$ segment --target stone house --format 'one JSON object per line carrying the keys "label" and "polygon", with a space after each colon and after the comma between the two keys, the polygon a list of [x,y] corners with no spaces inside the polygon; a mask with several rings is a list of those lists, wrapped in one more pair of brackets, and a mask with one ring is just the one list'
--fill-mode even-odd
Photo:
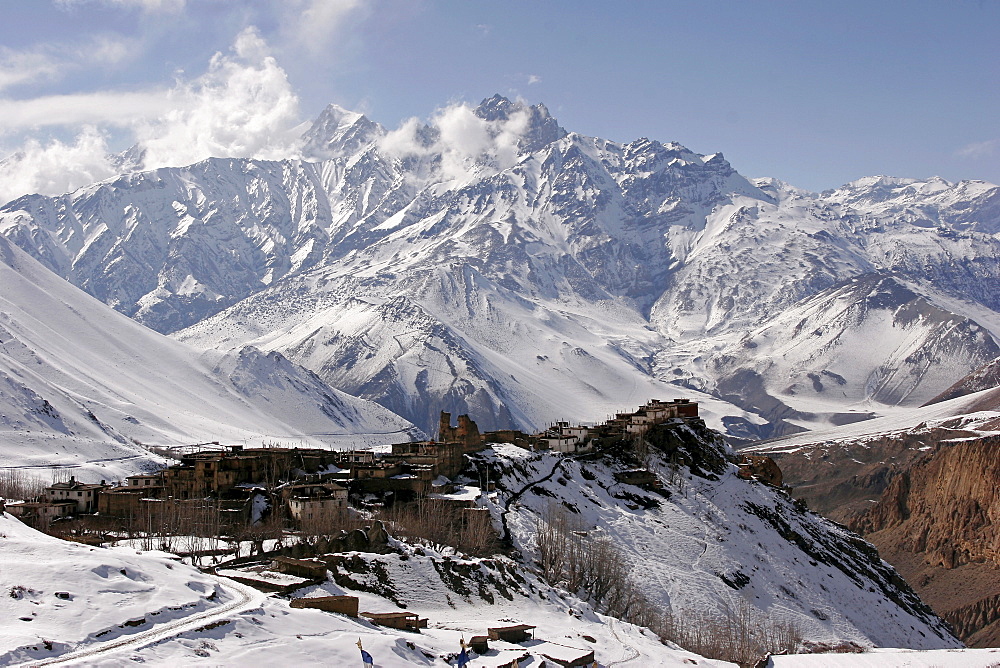
{"label": "stone house", "polygon": [[488,635],[491,640],[504,641],[514,643],[521,643],[533,639],[533,635],[535,626],[523,624],[517,624],[509,626],[488,628]]}
{"label": "stone house", "polygon": [[342,614],[353,617],[358,617],[359,612],[359,598],[356,596],[323,596],[321,597],[314,597],[293,599],[290,603],[290,607],[295,608],[307,608],[323,610],[324,611]]}
{"label": "stone house", "polygon": [[361,616],[378,625],[407,631],[418,632],[422,628],[427,628],[428,623],[428,619],[419,617],[416,613],[408,612],[394,612],[382,613],[362,612]]}
{"label": "stone house", "polygon": [[72,476],[69,481],[56,483],[46,488],[46,497],[49,502],[71,501],[75,503],[74,513],[91,513],[97,511],[99,493],[108,487],[103,481],[99,484],[87,484],[76,481]]}
{"label": "stone house", "polygon": [[304,578],[321,580],[326,578],[327,566],[325,562],[315,559],[297,559],[289,557],[280,556],[273,559],[271,565],[271,569],[278,572]]}
{"label": "stone house", "polygon": [[293,484],[280,488],[280,492],[288,510],[289,515],[296,524],[300,525],[312,522],[331,522],[340,517],[346,509],[347,505],[348,490],[340,485],[330,482],[325,483],[315,483]]}
{"label": "stone house", "polygon": [[562,421],[557,423],[551,428],[537,437],[538,447],[552,450],[557,452],[570,453],[585,452],[591,448],[590,436],[592,431],[587,427],[581,426],[571,426],[568,422]]}
{"label": "stone house", "polygon": [[46,527],[55,519],[68,516],[76,512],[76,505],[74,501],[65,500],[54,502],[36,502],[6,503],[6,510],[9,514],[37,527]]}
{"label": "stone house", "polygon": [[103,489],[98,498],[98,504],[97,509],[100,514],[120,518],[138,515],[142,499],[148,498],[147,491],[139,487],[134,488],[127,485]]}

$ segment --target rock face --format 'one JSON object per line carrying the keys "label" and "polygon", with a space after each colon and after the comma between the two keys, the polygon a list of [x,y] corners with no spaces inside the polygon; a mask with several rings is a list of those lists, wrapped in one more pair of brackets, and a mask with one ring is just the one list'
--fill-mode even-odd
{"label": "rock face", "polygon": [[953,444],[943,444],[917,461],[910,469],[894,479],[879,501],[855,523],[856,528],[867,536],[917,589],[924,600],[953,625],[956,633],[972,646],[996,646],[1000,639],[1000,462],[1000,435],[962,440]]}
{"label": "rock face", "polygon": [[970,562],[991,563],[1000,568],[1000,523],[995,524],[994,519],[1000,517],[1000,436],[964,439],[954,444],[942,443],[933,451],[926,454],[891,482],[879,501],[854,523],[856,527],[868,535],[891,531],[899,536],[899,548],[923,555],[931,565],[951,569]]}
{"label": "rock face", "polygon": [[[771,452],[784,471],[785,481],[795,487],[795,496],[806,500],[810,506],[850,526],[871,541],[935,611],[948,621],[963,640],[973,646],[996,646],[1000,641],[1000,434],[995,433],[1000,424],[998,417],[980,413],[976,418],[957,417],[936,424],[875,438],[813,445],[793,452]],[[976,403],[989,403],[990,393],[984,392]]]}
{"label": "rock face", "polygon": [[792,487],[794,497],[806,502],[810,508],[838,522],[851,525],[877,501],[892,483],[926,453],[926,449],[935,447],[943,440],[974,436],[976,432],[943,428],[934,428],[914,433],[900,433],[862,440],[814,444],[806,449],[791,452],[769,451],[768,455],[775,461],[782,471],[784,482]]}

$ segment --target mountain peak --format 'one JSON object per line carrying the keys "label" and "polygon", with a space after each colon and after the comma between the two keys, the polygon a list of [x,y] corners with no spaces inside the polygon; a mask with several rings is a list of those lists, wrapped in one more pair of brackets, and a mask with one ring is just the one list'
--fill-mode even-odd
{"label": "mountain peak", "polygon": [[513,101],[499,94],[495,94],[491,97],[484,99],[474,111],[477,116],[487,121],[504,123],[519,119],[522,114],[526,115],[526,126],[520,148],[529,151],[535,151],[548,144],[563,138],[568,134],[550,114],[548,110],[543,104],[529,105],[519,100]]}
{"label": "mountain peak", "polygon": [[303,152],[306,157],[322,159],[344,157],[353,155],[380,137],[385,133],[384,129],[361,113],[351,111],[332,103],[326,107],[302,136],[304,143]]}

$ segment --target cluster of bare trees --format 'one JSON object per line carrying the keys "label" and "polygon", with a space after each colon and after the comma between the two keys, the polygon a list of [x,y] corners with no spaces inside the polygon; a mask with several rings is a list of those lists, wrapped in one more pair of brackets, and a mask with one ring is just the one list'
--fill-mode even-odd
{"label": "cluster of bare trees", "polygon": [[491,556],[500,549],[500,538],[492,523],[490,511],[477,508],[463,508],[456,504],[428,499],[422,499],[414,502],[394,505],[376,514],[390,528],[393,535],[416,541],[425,541],[434,546],[450,546],[472,556]]}
{"label": "cluster of bare trees", "polygon": [[31,500],[41,497],[45,493],[47,484],[40,479],[19,469],[0,469],[0,497],[8,499],[25,500]]}
{"label": "cluster of bare trees", "polygon": [[575,593],[584,593],[598,612],[646,626],[653,622],[657,609],[645,596],[631,574],[617,547],[607,537],[594,537],[585,531],[577,519],[561,506],[552,504],[537,524],[536,538],[539,554],[539,564],[542,578],[552,586],[558,586]]}
{"label": "cluster of bare trees", "polygon": [[536,534],[540,575],[549,584],[585,596],[598,612],[651,629],[662,638],[708,658],[727,660],[745,666],[752,665],[767,652],[794,651],[802,642],[801,630],[793,623],[772,621],[745,600],[740,599],[735,607],[726,608],[722,614],[699,613],[679,615],[661,608],[647,597],[631,573],[621,552],[609,538],[591,536],[565,508],[552,504],[538,521]]}
{"label": "cluster of bare trees", "polygon": [[224,524],[221,511],[216,503],[208,499],[181,501],[171,499],[160,501],[148,501],[139,503],[124,517],[117,520],[117,530],[129,539],[138,539],[142,549],[196,554],[203,551],[220,549],[220,537]]}
{"label": "cluster of bare trees", "polygon": [[691,651],[707,657],[726,660],[745,666],[754,666],[760,658],[768,653],[794,653],[802,645],[803,637],[801,630],[794,622],[771,620],[744,599],[739,599],[734,606],[727,606],[721,614],[687,611],[681,616],[666,610],[660,617],[660,626],[654,629],[659,635]]}

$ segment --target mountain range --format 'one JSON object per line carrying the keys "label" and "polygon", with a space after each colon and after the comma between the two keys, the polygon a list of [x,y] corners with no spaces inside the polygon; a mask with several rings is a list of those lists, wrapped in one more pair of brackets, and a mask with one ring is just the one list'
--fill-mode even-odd
{"label": "mountain range", "polygon": [[496,97],[392,132],[363,116],[330,105],[303,136],[306,160],[211,159],[186,167],[134,172],[59,197],[25,196],[0,207],[0,232],[50,269],[130,318],[205,350],[237,351],[248,345],[282,354],[341,390],[381,404],[430,432],[441,409],[472,414],[483,427],[539,428],[556,419],[593,421],[652,396],[688,395],[705,402],[710,424],[745,441],[866,418],[925,402],[1000,353],[1000,188],[984,182],[871,177],[822,193],[806,192],[772,179],[748,179],[718,154],[699,155],[678,144],[642,139],[622,144],[568,132],[541,106]]}

